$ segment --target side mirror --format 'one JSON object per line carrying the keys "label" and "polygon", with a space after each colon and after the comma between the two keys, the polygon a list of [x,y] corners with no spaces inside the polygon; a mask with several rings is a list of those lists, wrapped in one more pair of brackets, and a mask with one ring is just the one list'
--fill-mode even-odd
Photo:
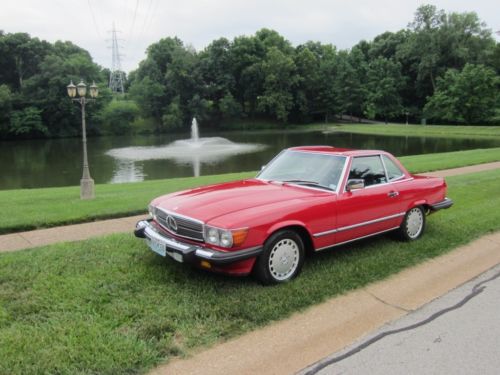
{"label": "side mirror", "polygon": [[365,187],[364,180],[362,179],[350,179],[347,181],[346,190],[349,191],[350,191],[358,189],[362,189]]}

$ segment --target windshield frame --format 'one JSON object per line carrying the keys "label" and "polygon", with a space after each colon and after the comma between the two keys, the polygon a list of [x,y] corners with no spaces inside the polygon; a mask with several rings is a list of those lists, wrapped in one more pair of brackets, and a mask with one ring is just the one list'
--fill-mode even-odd
{"label": "windshield frame", "polygon": [[[271,182],[273,181],[285,184],[296,186],[307,189],[311,189],[324,192],[330,193],[334,193],[339,194],[345,175],[348,165],[349,157],[345,155],[341,155],[327,152],[313,152],[306,150],[301,150],[285,149],[278,154],[259,172],[255,178],[262,181]],[[277,180],[275,179],[266,179],[261,177],[265,170],[275,162],[283,154],[288,152],[295,153],[317,154],[330,156],[343,159],[343,164],[336,188],[328,190],[327,186],[319,185],[322,187],[315,187],[310,185],[306,185],[298,183]]]}

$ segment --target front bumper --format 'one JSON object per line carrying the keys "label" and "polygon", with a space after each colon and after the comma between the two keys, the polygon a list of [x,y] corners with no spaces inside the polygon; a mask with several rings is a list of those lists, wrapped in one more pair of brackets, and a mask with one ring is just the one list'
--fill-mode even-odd
{"label": "front bumper", "polygon": [[233,251],[220,251],[208,248],[202,245],[196,245],[180,241],[164,233],[160,233],[150,222],[152,220],[142,220],[137,223],[134,233],[136,237],[145,238],[148,242],[149,248],[163,256],[168,255],[179,262],[194,263],[199,263],[204,260],[212,265],[218,266],[225,265],[253,258],[261,254],[262,246]]}
{"label": "front bumper", "polygon": [[443,201],[430,205],[432,211],[437,211],[437,210],[450,208],[453,204],[453,202],[451,199],[447,198],[446,197]]}

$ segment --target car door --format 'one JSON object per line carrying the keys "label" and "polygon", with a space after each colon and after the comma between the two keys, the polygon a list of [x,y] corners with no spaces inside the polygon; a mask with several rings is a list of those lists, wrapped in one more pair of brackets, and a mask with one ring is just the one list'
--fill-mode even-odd
{"label": "car door", "polygon": [[336,243],[342,243],[399,227],[404,212],[400,212],[400,198],[397,185],[389,182],[386,171],[381,155],[370,155],[353,157],[346,179],[346,188],[348,179],[361,179],[365,182],[363,188],[350,190],[345,188],[340,192],[337,202],[337,210]]}

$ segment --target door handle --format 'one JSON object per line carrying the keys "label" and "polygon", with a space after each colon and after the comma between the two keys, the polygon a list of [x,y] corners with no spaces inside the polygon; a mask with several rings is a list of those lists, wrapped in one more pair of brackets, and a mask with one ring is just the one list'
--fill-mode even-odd
{"label": "door handle", "polygon": [[387,197],[393,198],[398,196],[399,194],[400,193],[396,191],[392,191],[387,194],[389,196]]}

